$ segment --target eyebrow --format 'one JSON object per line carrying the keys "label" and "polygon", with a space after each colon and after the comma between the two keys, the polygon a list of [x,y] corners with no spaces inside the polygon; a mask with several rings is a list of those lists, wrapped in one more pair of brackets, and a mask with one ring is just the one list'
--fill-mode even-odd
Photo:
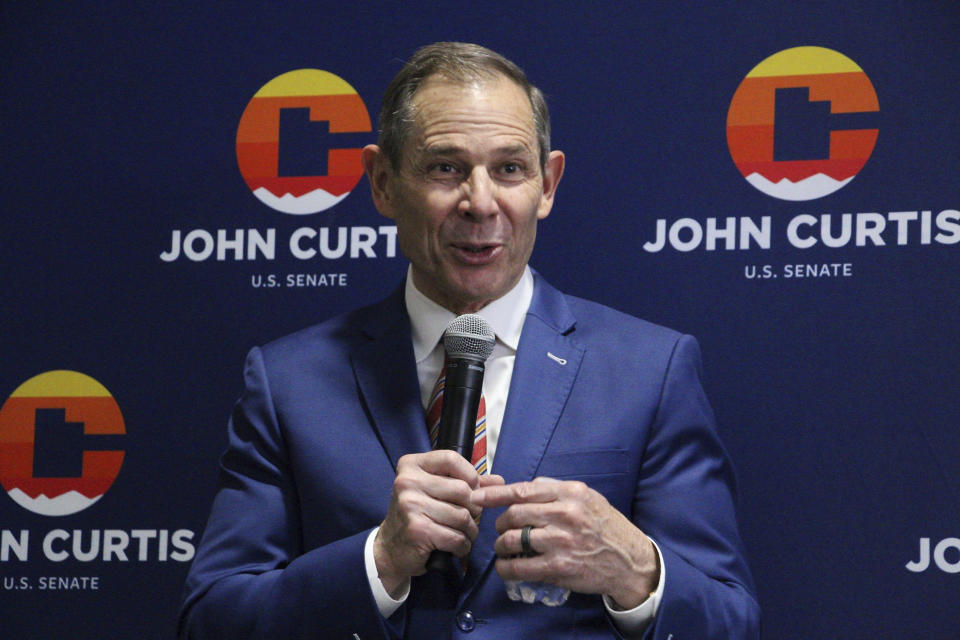
{"label": "eyebrow", "polygon": [[496,149],[496,153],[507,156],[522,155],[531,154],[535,152],[532,149],[524,145],[513,145]]}
{"label": "eyebrow", "polygon": [[463,148],[458,146],[448,145],[441,146],[439,145],[425,147],[423,150],[423,154],[431,156],[445,156],[456,155],[463,152]]}
{"label": "eyebrow", "polygon": [[[426,147],[422,152],[428,156],[455,156],[467,152],[466,148],[454,145],[436,145]],[[494,150],[494,154],[501,156],[514,156],[532,154],[533,150],[524,145],[519,144],[500,147]]]}

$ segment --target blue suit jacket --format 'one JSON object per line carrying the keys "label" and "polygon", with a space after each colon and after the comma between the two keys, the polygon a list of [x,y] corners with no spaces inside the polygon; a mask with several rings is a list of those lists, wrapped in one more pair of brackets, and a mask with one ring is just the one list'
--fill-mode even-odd
{"label": "blue suit jacket", "polygon": [[[403,454],[429,450],[402,287],[386,300],[286,337],[249,353],[245,371],[246,389],[231,417],[228,448],[223,456],[220,483],[210,519],[188,577],[181,619],[181,635],[192,638],[343,639],[471,637],[497,639],[618,638],[598,595],[575,594],[560,608],[511,602],[494,567],[495,509],[484,512],[465,577],[430,574],[413,580],[410,599],[386,622],[379,614],[364,572],[364,540],[386,514],[397,461]],[[658,616],[645,637],[678,640],[757,638],[759,612],[734,517],[732,470],[715,431],[714,418],[699,381],[699,349],[694,339],[556,291],[537,275],[533,300],[523,327],[494,467],[510,483],[542,476],[581,480],[597,490],[661,546],[667,577]]]}

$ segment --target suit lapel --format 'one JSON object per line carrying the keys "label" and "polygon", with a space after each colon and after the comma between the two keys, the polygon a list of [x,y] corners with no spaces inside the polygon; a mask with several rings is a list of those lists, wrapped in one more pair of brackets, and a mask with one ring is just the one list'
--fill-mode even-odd
{"label": "suit lapel", "polygon": [[502,475],[508,483],[532,480],[550,440],[573,385],[583,356],[583,350],[567,336],[561,334],[537,317],[528,315],[518,350],[505,413],[497,446],[493,469],[495,473]]}
{"label": "suit lapel", "polygon": [[358,347],[352,355],[353,368],[366,411],[395,470],[399,458],[407,453],[428,451],[430,447],[423,409],[420,403],[420,392],[412,348],[409,320],[403,304],[403,286],[374,310],[362,331],[371,339]]}
{"label": "suit lapel", "polygon": [[[492,471],[504,477],[507,483],[526,481],[533,479],[571,391],[585,351],[571,338],[575,321],[562,295],[535,274],[535,292],[523,328],[515,362],[506,409],[499,437]],[[485,511],[480,522],[480,531],[470,558],[471,570],[465,589],[465,596],[494,561],[493,544],[497,537],[494,522],[502,509]]]}

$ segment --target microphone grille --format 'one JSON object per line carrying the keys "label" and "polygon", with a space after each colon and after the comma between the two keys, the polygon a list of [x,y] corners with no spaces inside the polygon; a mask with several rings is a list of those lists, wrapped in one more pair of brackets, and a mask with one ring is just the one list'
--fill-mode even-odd
{"label": "microphone grille", "polygon": [[444,346],[447,356],[453,358],[457,357],[478,358],[484,361],[491,355],[495,342],[495,334],[489,324],[481,317],[475,314],[464,314],[454,319],[448,326],[444,333],[443,340]]}

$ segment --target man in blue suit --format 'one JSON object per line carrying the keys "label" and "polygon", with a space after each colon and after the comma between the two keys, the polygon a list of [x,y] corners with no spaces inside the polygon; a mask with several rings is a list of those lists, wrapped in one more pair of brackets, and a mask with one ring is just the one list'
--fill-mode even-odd
{"label": "man in blue suit", "polygon": [[[220,489],[188,579],[180,627],[184,638],[592,638],[647,637],[662,640],[758,637],[759,612],[734,517],[732,472],[699,380],[699,351],[694,339],[557,291],[527,266],[539,220],[549,215],[564,166],[564,155],[550,148],[548,112],[541,94],[512,62],[475,44],[440,43],[420,49],[389,86],[382,105],[379,143],[364,148],[363,159],[377,209],[397,224],[399,247],[411,263],[405,283],[390,298],[250,351],[245,371],[246,389],[231,418],[229,446],[222,459]],[[431,451],[423,413],[443,362],[442,332],[461,313],[478,313],[492,325],[497,338],[484,381],[488,475],[450,451]],[[573,592],[559,608],[511,600],[507,595],[505,581],[545,582]],[[442,573],[425,569],[433,550],[451,551],[462,562]]]}

